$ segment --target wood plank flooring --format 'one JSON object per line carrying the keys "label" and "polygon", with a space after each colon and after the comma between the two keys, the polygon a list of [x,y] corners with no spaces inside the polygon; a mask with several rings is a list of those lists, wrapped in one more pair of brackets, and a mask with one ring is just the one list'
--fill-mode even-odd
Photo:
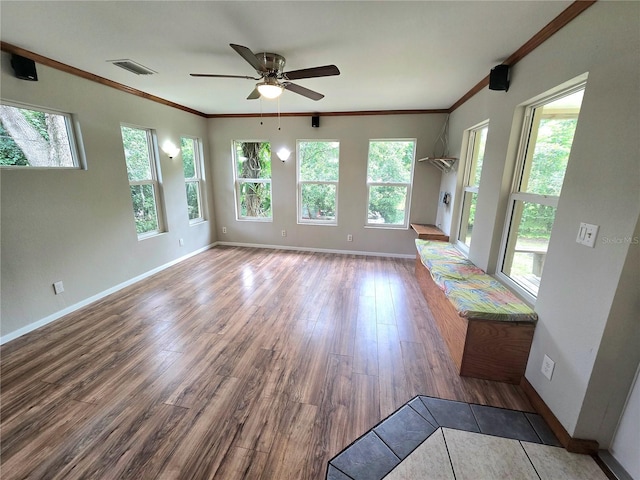
{"label": "wood plank flooring", "polygon": [[225,247],[218,246],[0,347],[0,476],[4,479],[186,479],[323,480],[328,459],[417,394],[528,411],[534,410],[518,386],[459,377],[415,279],[413,260]]}

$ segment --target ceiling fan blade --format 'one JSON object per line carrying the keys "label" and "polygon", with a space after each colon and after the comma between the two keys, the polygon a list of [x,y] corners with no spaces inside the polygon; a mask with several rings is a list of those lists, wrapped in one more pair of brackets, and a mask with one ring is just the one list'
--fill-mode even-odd
{"label": "ceiling fan blade", "polygon": [[259,80],[262,78],[260,77],[243,76],[235,75],[211,74],[201,74],[191,73],[190,76],[197,77],[202,77],[223,78],[238,78],[255,80]]}
{"label": "ceiling fan blade", "polygon": [[310,68],[291,71],[285,73],[285,77],[290,80],[295,80],[307,78],[322,77],[329,76],[340,75],[340,72],[337,66],[333,65],[327,65],[323,66]]}
{"label": "ceiling fan blade", "polygon": [[317,101],[325,97],[324,95],[306,88],[296,84],[290,83],[284,84],[284,88],[293,92],[301,95],[311,99]]}
{"label": "ceiling fan blade", "polygon": [[266,67],[263,62],[259,60],[253,52],[247,47],[235,44],[230,44],[230,46],[250,64],[257,71],[261,72],[266,71]]}
{"label": "ceiling fan blade", "polygon": [[247,98],[247,100],[252,100],[260,98],[261,95],[257,88],[255,88],[250,94]]}

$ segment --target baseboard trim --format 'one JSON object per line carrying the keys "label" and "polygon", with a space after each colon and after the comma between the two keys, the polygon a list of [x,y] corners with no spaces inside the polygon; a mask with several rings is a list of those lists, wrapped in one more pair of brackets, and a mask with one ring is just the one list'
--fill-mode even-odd
{"label": "baseboard trim", "polygon": [[169,262],[128,280],[105,290],[41,319],[0,337],[0,345],[4,344],[41,327],[53,322],[58,319],[122,289],[134,284],[187,259],[210,249],[216,246],[219,242],[215,242]]}
{"label": "baseboard trim", "polygon": [[235,242],[216,242],[216,246],[231,246],[236,247],[259,248],[306,252],[339,254],[346,255],[356,255],[365,256],[386,257],[408,259],[414,259],[416,254],[402,254],[378,252],[358,251],[331,249],[315,248],[291,246],[258,244]]}
{"label": "baseboard trim", "polygon": [[570,435],[537,392],[527,379],[523,376],[520,383],[521,388],[538,414],[543,418],[565,449],[570,452],[583,454],[594,455],[598,453],[599,446],[598,442],[594,440],[578,439],[571,437]]}

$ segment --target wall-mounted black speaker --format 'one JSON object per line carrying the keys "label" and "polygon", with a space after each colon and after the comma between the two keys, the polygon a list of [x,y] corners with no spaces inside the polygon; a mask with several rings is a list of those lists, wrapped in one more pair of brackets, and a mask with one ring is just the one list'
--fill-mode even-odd
{"label": "wall-mounted black speaker", "polygon": [[319,128],[320,121],[319,118],[321,117],[317,116],[312,116],[312,119],[311,126],[315,128]]}
{"label": "wall-mounted black speaker", "polygon": [[36,68],[35,63],[33,60],[14,54],[13,54],[11,58],[11,65],[14,70],[16,77],[20,79],[32,81],[36,81],[38,80]]}
{"label": "wall-mounted black speaker", "polygon": [[498,65],[490,70],[489,89],[491,90],[504,91],[508,91],[509,85],[509,65]]}

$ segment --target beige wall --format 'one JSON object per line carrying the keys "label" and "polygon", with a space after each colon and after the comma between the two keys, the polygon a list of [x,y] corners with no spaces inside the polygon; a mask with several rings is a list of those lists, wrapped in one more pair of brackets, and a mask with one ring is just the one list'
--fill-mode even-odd
{"label": "beige wall", "polygon": [[[510,88],[508,93],[484,90],[451,114],[450,144],[460,156],[464,130],[486,119],[490,121],[470,258],[481,267],[491,272],[496,268],[521,125],[523,103],[587,72],[587,85],[547,256],[543,278],[535,308],[540,317],[530,355],[526,377],[568,431],[577,437],[598,440],[605,449],[608,445],[640,359],[639,338],[638,245],[624,240],[638,235],[636,227],[640,211],[640,64],[637,57],[640,47],[640,4],[636,2],[598,2],[516,65],[512,71]],[[600,225],[596,247],[592,249],[577,244],[575,240],[580,221]],[[557,363],[550,382],[539,372],[545,353]],[[453,212],[445,222],[456,234],[461,195],[458,188]],[[456,175],[444,175],[441,189],[456,189]]]}
{"label": "beige wall", "polygon": [[[222,242],[264,245],[303,249],[320,249],[414,256],[415,252],[414,240],[416,236],[412,230],[365,228],[367,208],[366,174],[369,139],[417,138],[416,157],[420,158],[429,155],[445,119],[444,114],[422,115],[335,116],[320,117],[320,128],[311,128],[311,117],[282,117],[280,132],[276,118],[265,118],[260,126],[260,118],[211,119],[209,137],[214,180],[213,188],[216,210],[218,240]],[[301,225],[297,223],[296,190],[296,166],[295,151],[297,139],[315,139],[338,140],[340,144],[340,180],[338,194],[338,226]],[[273,205],[273,222],[237,221],[235,211],[231,145],[233,140],[262,140],[271,142],[273,152],[284,146],[293,152],[289,160],[283,164],[273,153],[272,169]],[[410,220],[414,223],[435,223],[441,172],[426,162],[415,164]],[[353,235],[353,242],[347,242],[347,234]],[[282,229],[287,231],[286,238],[281,236]],[[227,234],[222,234],[222,226],[227,228]],[[265,109],[273,105],[265,102]]]}
{"label": "beige wall", "polygon": [[[55,109],[75,114],[80,124],[88,166],[87,170],[54,170],[0,169],[1,201],[1,272],[2,300],[1,335],[5,340],[57,315],[101,293],[209,245],[213,240],[213,205],[209,194],[209,221],[196,226],[188,226],[181,155],[172,160],[160,153],[168,232],[139,242],[136,235],[120,130],[121,122],[156,129],[160,146],[167,138],[178,144],[180,135],[198,136],[207,142],[207,119],[115,90],[38,64],[39,82],[22,81],[13,77],[8,55],[3,53],[0,82],[2,99]],[[55,281],[64,281],[65,292],[56,296],[51,285]],[[179,246],[179,238],[184,238],[184,247]]]}

